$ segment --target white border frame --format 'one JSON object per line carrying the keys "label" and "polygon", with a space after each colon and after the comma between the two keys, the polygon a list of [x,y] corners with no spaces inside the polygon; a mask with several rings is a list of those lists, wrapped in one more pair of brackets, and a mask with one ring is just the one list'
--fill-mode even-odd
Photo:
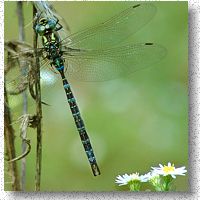
{"label": "white border frame", "polygon": [[0,0],[0,5],[0,74],[0,112],[2,113],[0,116],[1,127],[0,130],[0,160],[1,164],[0,173],[0,184],[1,190],[0,195],[0,199],[59,199],[111,199],[140,199],[144,200],[148,199],[160,199],[164,200],[173,199],[200,199],[200,195],[199,191],[200,185],[200,147],[199,149],[200,137],[199,133],[200,131],[200,64],[200,0],[189,0],[189,192],[170,192],[168,193],[164,192],[160,193],[156,192],[141,192],[137,193],[123,192],[101,192],[97,193],[93,192],[59,192],[61,193],[43,192],[32,193],[24,192],[4,192],[4,183],[3,172],[4,154],[3,147],[4,149],[3,126],[3,109],[4,111],[3,102],[3,61],[4,53],[3,55],[4,47],[3,48],[4,40],[4,1]]}

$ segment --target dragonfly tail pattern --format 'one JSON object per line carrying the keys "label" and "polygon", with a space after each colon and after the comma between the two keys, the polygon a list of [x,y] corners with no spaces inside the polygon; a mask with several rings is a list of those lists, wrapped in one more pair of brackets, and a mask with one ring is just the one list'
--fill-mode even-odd
{"label": "dragonfly tail pattern", "polygon": [[92,169],[94,176],[100,175],[100,171],[98,166],[96,160],[93,149],[91,145],[90,140],[88,135],[82,118],[81,117],[79,109],[73,94],[70,86],[64,74],[64,67],[60,67],[59,69],[57,68],[61,75],[63,83],[63,85],[68,101],[73,117],[78,131],[84,148],[88,159]]}

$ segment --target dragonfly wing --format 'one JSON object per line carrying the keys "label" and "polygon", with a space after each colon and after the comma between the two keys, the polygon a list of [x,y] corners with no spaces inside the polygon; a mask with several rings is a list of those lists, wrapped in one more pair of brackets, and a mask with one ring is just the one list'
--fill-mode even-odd
{"label": "dragonfly wing", "polygon": [[61,41],[62,45],[73,48],[95,49],[99,49],[108,48],[112,46],[117,45],[124,40],[129,36],[133,34],[139,30],[152,19],[156,12],[156,8],[153,4],[149,3],[145,3],[141,4],[138,4],[127,9],[111,18],[105,22],[91,28],[86,29],[77,33],[73,34]]}
{"label": "dragonfly wing", "polygon": [[[23,42],[15,41],[4,42],[5,53],[4,60],[5,60],[4,64],[5,80],[7,90],[9,94],[16,95],[20,94],[28,88],[28,85],[34,82],[34,77],[35,69],[34,71],[35,64],[35,60],[33,48],[28,44]],[[40,57],[41,75],[42,76],[41,81],[45,83],[45,82],[49,82],[50,76],[45,72],[52,70],[50,63],[50,62],[45,56],[43,49],[39,48],[37,50]],[[48,68],[47,70],[45,69]]]}
{"label": "dragonfly wing", "polygon": [[162,59],[166,54],[166,49],[160,45],[156,44],[148,43],[138,44],[130,45],[103,50],[82,50],[72,51],[70,54],[66,52],[65,56],[65,64],[67,68],[66,72],[68,77],[81,81],[104,81],[118,78],[124,76],[128,75],[138,70],[151,66]]}

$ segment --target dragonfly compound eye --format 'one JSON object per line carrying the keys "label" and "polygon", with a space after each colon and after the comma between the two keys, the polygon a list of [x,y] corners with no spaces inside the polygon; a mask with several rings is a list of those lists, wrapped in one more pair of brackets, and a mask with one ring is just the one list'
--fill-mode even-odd
{"label": "dragonfly compound eye", "polygon": [[55,29],[57,23],[56,22],[54,19],[49,19],[47,24],[50,29]]}
{"label": "dragonfly compound eye", "polygon": [[40,34],[38,35],[43,35],[45,31],[45,26],[39,24],[35,26],[35,29],[36,33]]}

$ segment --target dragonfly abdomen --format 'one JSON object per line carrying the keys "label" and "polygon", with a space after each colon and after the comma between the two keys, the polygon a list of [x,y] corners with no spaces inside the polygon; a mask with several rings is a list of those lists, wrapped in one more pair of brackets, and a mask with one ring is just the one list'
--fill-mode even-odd
{"label": "dragonfly abdomen", "polygon": [[91,145],[90,140],[88,135],[83,121],[75,98],[73,94],[69,84],[63,72],[63,70],[59,70],[60,73],[62,77],[63,83],[63,85],[67,98],[76,126],[80,136],[82,144],[83,144],[86,154],[92,169],[93,173],[95,176],[100,175],[100,171],[97,164],[96,159],[94,154],[93,149]]}

